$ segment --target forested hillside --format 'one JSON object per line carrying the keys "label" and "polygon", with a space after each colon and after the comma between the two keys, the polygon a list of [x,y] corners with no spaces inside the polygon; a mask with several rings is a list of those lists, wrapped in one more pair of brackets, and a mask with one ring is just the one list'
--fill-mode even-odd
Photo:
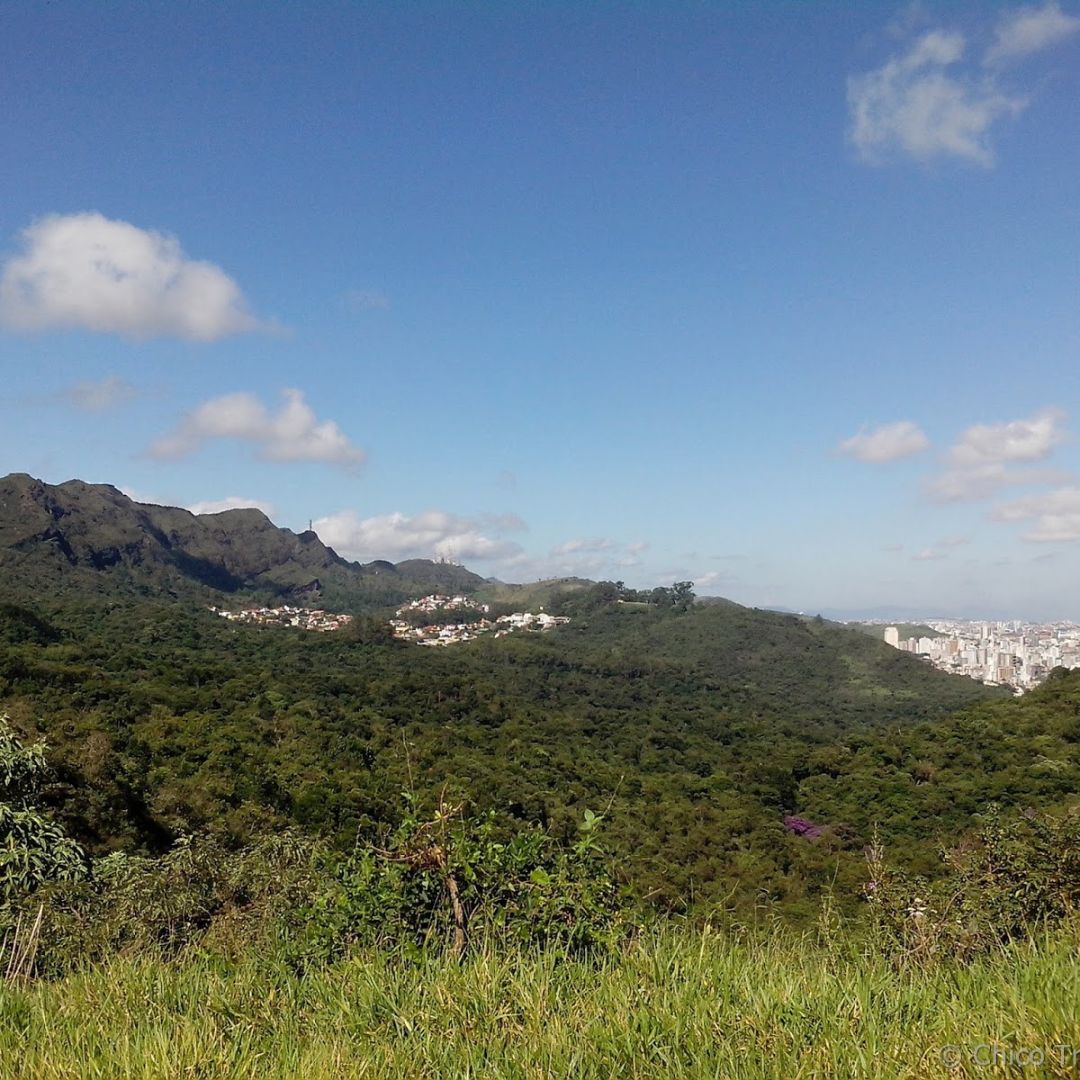
{"label": "forested hillside", "polygon": [[[1071,677],[1022,702],[981,705],[953,719],[960,707],[1000,699],[1002,693],[942,674],[865,636],[824,624],[722,604],[680,613],[590,604],[577,593],[575,617],[557,632],[428,651],[353,631],[326,635],[232,625],[197,607],[155,602],[55,609],[46,618],[26,605],[8,605],[0,616],[0,705],[22,732],[46,734],[61,772],[49,799],[72,832],[98,851],[120,846],[160,849],[190,830],[213,830],[241,840],[269,825],[293,821],[345,847],[401,815],[401,791],[411,784],[432,798],[441,788],[499,814],[504,830],[532,821],[568,837],[584,809],[609,810],[606,832],[624,879],[657,904],[676,907],[731,894],[740,906],[772,901],[793,912],[809,912],[816,891],[837,873],[852,880],[861,872],[862,848],[876,822],[914,863],[932,863],[934,831],[960,829],[990,797],[1020,804],[1054,802],[1070,789],[1076,744],[1059,714],[1076,688]],[[784,816],[802,814],[827,826],[826,835],[812,843],[784,827]],[[1007,740],[973,739],[969,730],[1012,732]],[[965,756],[962,783],[949,765],[957,751]]]}
{"label": "forested hillside", "polygon": [[[863,852],[875,833],[913,872],[938,873],[940,840],[957,838],[993,801],[1021,809],[1057,807],[1078,791],[1080,677],[1063,676],[1023,699],[939,672],[869,636],[816,619],[754,610],[723,601],[694,605],[688,582],[646,593],[572,578],[519,588],[485,581],[461,567],[427,562],[348,564],[311,534],[278,529],[256,510],[204,515],[135,503],[113,488],[72,482],[54,487],[18,475],[0,481],[0,705],[22,736],[46,735],[57,770],[47,798],[57,817],[92,850],[167,850],[180,835],[206,831],[237,845],[291,822],[345,850],[401,820],[406,789],[430,807],[439,793],[494,815],[503,836],[536,823],[560,840],[571,839],[585,810],[605,811],[605,839],[621,880],[653,905],[680,910],[721,901],[739,911],[774,907],[798,918],[811,916],[825,887],[853,904],[864,873]],[[463,590],[499,605],[528,601],[571,618],[552,633],[483,640],[436,651],[392,640],[383,617],[394,602],[432,590]],[[343,632],[324,634],[232,624],[209,612],[206,602],[289,596],[297,590],[341,603],[359,617]]]}

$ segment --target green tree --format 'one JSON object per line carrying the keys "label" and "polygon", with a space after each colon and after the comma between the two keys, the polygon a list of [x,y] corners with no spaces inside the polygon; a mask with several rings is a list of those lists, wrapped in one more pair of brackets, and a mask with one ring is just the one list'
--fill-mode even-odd
{"label": "green tree", "polygon": [[43,742],[26,748],[10,728],[8,717],[0,715],[0,903],[7,903],[49,881],[60,880],[77,880],[87,875],[88,863],[82,848],[44,813],[34,807],[33,803],[48,772]]}
{"label": "green tree", "polygon": [[688,610],[694,602],[695,596],[693,589],[694,585],[693,581],[677,581],[671,586],[670,591],[672,605],[677,611],[684,612]]}

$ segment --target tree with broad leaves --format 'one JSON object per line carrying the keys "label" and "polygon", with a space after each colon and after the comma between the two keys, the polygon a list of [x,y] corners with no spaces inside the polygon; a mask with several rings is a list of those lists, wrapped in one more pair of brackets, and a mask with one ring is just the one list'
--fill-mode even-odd
{"label": "tree with broad leaves", "polygon": [[48,771],[44,743],[25,747],[12,730],[5,714],[0,717],[0,904],[8,903],[50,881],[80,879],[88,874],[88,860],[80,845],[66,835],[60,826],[33,805]]}

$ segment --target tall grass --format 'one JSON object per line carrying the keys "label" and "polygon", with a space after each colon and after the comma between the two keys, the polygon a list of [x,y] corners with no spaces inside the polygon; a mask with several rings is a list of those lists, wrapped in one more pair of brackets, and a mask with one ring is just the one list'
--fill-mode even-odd
{"label": "tall grass", "polygon": [[[692,1077],[794,1080],[801,1077],[909,1077],[1013,1075],[999,1058],[1002,1052],[1041,1048],[1049,1055],[1037,1075],[1075,1077],[1080,1068],[1052,1048],[1080,1044],[1080,934],[1069,929],[963,966],[944,962],[904,970],[867,951],[784,935],[743,942],[714,933],[667,929],[640,940],[624,954],[592,964],[547,954],[481,950],[461,964],[436,956],[409,964],[368,952],[300,977],[269,956],[228,961],[204,954],[169,965],[143,957],[123,959],[52,982],[0,988],[0,1076],[28,1080],[60,1078],[204,1078],[338,1080],[344,1077]],[[951,1074],[939,1051],[960,1046],[959,1061]],[[989,1053],[979,1047],[999,1047],[998,1066],[984,1064]]]}

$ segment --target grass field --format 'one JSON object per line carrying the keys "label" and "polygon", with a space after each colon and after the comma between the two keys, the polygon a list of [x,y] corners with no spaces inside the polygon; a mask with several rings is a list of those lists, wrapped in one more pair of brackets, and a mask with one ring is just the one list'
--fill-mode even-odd
{"label": "grass field", "polygon": [[949,964],[906,970],[878,957],[781,934],[760,943],[739,943],[720,935],[670,930],[640,942],[624,955],[595,965],[544,955],[478,954],[461,965],[438,957],[408,965],[375,954],[361,955],[301,978],[266,957],[229,962],[204,955],[168,965],[145,958],[126,959],[55,982],[0,989],[0,1076],[28,1080],[51,1078],[266,1078],[326,1080],[348,1077],[694,1077],[793,1080],[800,1077],[1075,1076],[1080,1074],[1080,935],[1071,930],[965,966]]}

